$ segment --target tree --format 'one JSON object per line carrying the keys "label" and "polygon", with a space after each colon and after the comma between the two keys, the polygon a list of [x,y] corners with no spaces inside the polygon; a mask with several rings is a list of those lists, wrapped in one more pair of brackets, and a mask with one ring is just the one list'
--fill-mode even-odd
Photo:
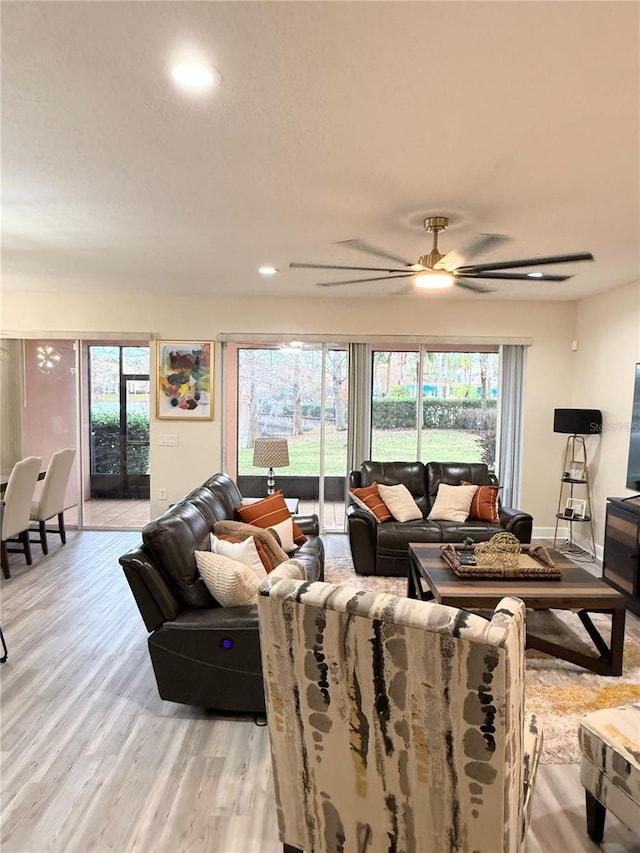
{"label": "tree", "polygon": [[347,377],[347,350],[339,349],[337,350],[328,350],[326,358],[326,368],[330,378],[334,405],[336,430],[343,431],[347,428],[346,415],[346,403],[343,390],[346,385]]}

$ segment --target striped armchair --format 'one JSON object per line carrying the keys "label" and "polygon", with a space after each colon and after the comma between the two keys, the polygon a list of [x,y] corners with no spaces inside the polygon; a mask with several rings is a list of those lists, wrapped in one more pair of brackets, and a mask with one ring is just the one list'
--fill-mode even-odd
{"label": "striped armchair", "polygon": [[262,654],[279,832],[285,851],[419,851],[423,853],[470,850],[486,853],[521,851],[541,741],[538,722],[524,713],[524,664],[525,608],[518,599],[504,598],[490,620],[454,608],[324,583],[267,578],[262,584],[258,603]]}

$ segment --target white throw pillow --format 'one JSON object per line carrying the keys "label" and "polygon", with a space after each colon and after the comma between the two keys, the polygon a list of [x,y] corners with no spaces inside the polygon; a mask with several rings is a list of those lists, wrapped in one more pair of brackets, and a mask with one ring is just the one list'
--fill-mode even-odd
{"label": "white throw pillow", "polygon": [[257,603],[260,580],[248,566],[222,555],[206,551],[196,551],[194,553],[199,572],[208,589],[221,606],[225,607],[249,605]]}
{"label": "white throw pillow", "polygon": [[396,521],[404,522],[423,518],[422,512],[405,485],[401,484],[390,486],[382,484],[378,484],[378,488],[380,496]]}
{"label": "white throw pillow", "polygon": [[276,531],[282,548],[284,551],[289,552],[294,551],[297,547],[293,538],[293,523],[291,517],[276,524],[271,525],[269,529]]}
{"label": "white throw pillow", "polygon": [[267,574],[263,563],[258,553],[254,537],[250,537],[238,543],[230,542],[219,538],[214,534],[210,534],[211,551],[216,554],[220,554],[247,565],[256,575],[261,581]]}
{"label": "white throw pillow", "polygon": [[473,498],[478,487],[477,485],[455,486],[440,483],[438,489],[434,503],[428,516],[428,520],[441,520],[455,522],[465,522],[468,518]]}

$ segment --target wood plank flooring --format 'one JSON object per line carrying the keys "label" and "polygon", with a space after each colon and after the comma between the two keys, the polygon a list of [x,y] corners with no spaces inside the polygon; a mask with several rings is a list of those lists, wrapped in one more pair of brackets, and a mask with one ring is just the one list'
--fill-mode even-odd
{"label": "wood plank flooring", "polygon": [[[1,620],[9,650],[9,660],[0,666],[2,740],[0,758],[2,817],[0,848],[7,853],[280,853],[272,788],[267,728],[255,726],[254,720],[220,716],[159,700],[147,652],[147,634],[117,559],[139,541],[139,533],[70,531],[67,545],[52,544],[50,554],[28,568],[19,555],[12,555],[11,578],[1,583]],[[608,853],[640,853],[640,833],[632,833],[609,814],[601,849],[587,838],[578,766],[541,766],[538,777],[525,853],[587,853],[600,849]],[[345,536],[325,537],[329,556],[349,555]]]}

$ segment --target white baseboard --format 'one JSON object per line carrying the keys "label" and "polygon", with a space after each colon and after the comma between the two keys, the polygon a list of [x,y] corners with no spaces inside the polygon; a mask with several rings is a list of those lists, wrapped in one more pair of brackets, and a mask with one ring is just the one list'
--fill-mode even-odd
{"label": "white baseboard", "polygon": [[[545,540],[551,540],[553,543],[555,528],[534,527],[532,531],[532,541]],[[586,537],[577,535],[575,528],[573,534],[573,540],[578,547],[583,548],[586,552],[591,552],[590,543]],[[559,526],[557,532],[557,539],[560,543],[569,539],[569,528]],[[603,546],[596,543],[595,552],[595,562],[602,566],[603,554]]]}

